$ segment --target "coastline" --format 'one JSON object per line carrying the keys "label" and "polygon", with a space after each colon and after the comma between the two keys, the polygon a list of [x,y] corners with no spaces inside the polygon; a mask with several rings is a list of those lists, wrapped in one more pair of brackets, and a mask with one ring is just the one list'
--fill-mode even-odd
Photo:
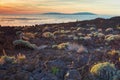
{"label": "coastline", "polygon": [[[105,21],[107,22],[108,21],[108,23],[111,22],[109,20],[113,19],[113,18],[119,18],[120,16],[114,16],[115,17],[107,18],[106,20],[105,18],[95,18],[95,19],[90,19],[90,20],[82,20],[82,21],[71,21],[71,22],[65,22],[65,23],[47,23],[47,24],[35,24],[35,25],[25,25],[25,26],[20,26],[18,25],[18,26],[2,26],[1,24],[0,27],[36,27],[36,26],[40,26],[41,28],[42,26],[49,25],[51,26],[51,25],[75,24],[75,25],[79,23],[82,23],[82,24],[93,24],[94,25],[94,23],[97,24],[99,26],[99,24],[98,24],[100,22],[100,20],[103,20],[103,23]],[[103,25],[105,25],[104,23]],[[97,21],[96,21],[97,20]],[[98,22],[98,23],[97,22]],[[82,25],[81,25],[82,26]],[[85,26],[85,25],[84,25]],[[77,26],[76,27],[77,27]]]}
{"label": "coastline", "polygon": [[[21,27],[23,26],[14,27],[16,26],[1,26],[0,29],[0,79],[5,80],[42,80],[46,79],[51,80],[67,80],[71,74],[73,79],[80,80],[93,80],[91,76],[90,76],[92,72],[91,73],[92,68],[95,65],[100,63],[101,64],[111,68],[112,67],[107,65],[115,65],[115,71],[120,70],[120,38],[120,17],[113,17],[109,19],[98,18],[93,20],[89,20],[73,22],[66,23],[50,24],[27,26]],[[111,75],[111,71],[110,69],[110,73]],[[70,73],[70,75],[67,74]],[[105,69],[107,72],[106,68]]]}

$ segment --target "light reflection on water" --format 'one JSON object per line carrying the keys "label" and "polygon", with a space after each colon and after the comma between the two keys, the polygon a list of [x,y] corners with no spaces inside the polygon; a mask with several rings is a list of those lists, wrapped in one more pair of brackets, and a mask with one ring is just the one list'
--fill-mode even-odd
{"label": "light reflection on water", "polygon": [[0,25],[5,26],[19,26],[32,25],[39,24],[54,23],[61,23],[65,22],[63,23],[68,22],[78,21],[87,20],[94,19],[99,17],[100,18],[109,18],[113,16],[99,15],[0,15]]}

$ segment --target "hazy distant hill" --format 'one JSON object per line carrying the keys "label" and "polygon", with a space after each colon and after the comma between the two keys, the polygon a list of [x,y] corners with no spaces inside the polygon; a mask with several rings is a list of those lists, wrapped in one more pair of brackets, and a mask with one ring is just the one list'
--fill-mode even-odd
{"label": "hazy distant hill", "polygon": [[54,12],[49,12],[47,13],[42,13],[45,15],[64,15],[64,13],[60,13]]}
{"label": "hazy distant hill", "polygon": [[68,13],[63,13],[53,12],[49,12],[47,13],[43,13],[43,15],[96,15],[96,14],[89,12],[82,12],[74,13],[68,14],[70,13],[66,14]]}
{"label": "hazy distant hill", "polygon": [[77,13],[73,13],[73,15],[96,15],[96,14],[88,12],[81,12]]}

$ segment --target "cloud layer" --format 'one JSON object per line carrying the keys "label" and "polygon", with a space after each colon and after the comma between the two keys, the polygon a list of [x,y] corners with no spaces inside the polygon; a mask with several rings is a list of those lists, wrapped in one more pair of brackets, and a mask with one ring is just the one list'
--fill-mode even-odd
{"label": "cloud layer", "polygon": [[120,5],[120,0],[0,0],[0,13],[7,14],[29,14],[36,13],[53,12],[63,12],[67,13],[80,12],[92,12],[102,14],[115,14],[120,15],[120,9],[119,11]]}

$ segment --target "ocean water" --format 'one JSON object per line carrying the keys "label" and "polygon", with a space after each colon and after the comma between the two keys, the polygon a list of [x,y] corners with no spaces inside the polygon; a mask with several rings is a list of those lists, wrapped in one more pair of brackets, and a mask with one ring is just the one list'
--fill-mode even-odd
{"label": "ocean water", "polygon": [[23,26],[28,25],[43,24],[47,24],[58,23],[62,23],[71,22],[78,21],[89,20],[97,18],[106,18],[104,19],[109,18],[114,16],[106,15],[0,15],[0,25],[3,26]]}

